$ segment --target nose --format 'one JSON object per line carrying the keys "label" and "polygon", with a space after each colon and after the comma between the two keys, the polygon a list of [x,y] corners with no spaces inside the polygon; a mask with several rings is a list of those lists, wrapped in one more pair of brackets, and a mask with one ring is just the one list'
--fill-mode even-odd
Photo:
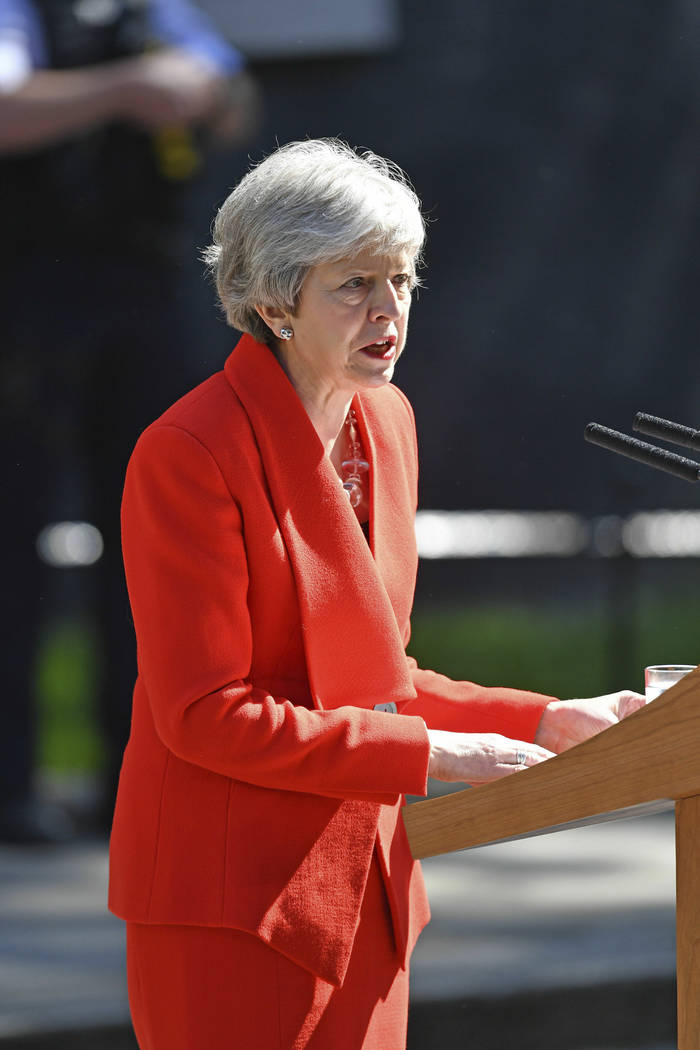
{"label": "nose", "polygon": [[373,322],[388,320],[397,320],[401,315],[403,307],[397,289],[391,280],[378,282],[369,309],[369,319]]}

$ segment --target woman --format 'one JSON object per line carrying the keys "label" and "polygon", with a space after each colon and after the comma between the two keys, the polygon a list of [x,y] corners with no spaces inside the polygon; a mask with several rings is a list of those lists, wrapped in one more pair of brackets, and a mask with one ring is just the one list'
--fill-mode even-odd
{"label": "woman", "polygon": [[414,533],[417,463],[413,418],[407,399],[390,382],[403,346],[424,231],[417,199],[399,170],[373,154],[358,155],[341,143],[325,139],[285,145],[250,172],[234,190],[218,213],[208,257],[229,323],[245,333],[220,372],[179,401],[141,436],[128,469],[123,506],[124,557],[140,657],[131,737],[125,754],[111,845],[110,907],[127,921],[130,1002],[141,1050],[398,1049],[405,1045],[409,954],[429,915],[420,870],[410,855],[400,816],[402,794],[425,794],[427,776],[479,784],[533,764],[612,723],[643,701],[632,693],[569,703],[513,689],[488,689],[421,670],[405,655],[417,561]]}

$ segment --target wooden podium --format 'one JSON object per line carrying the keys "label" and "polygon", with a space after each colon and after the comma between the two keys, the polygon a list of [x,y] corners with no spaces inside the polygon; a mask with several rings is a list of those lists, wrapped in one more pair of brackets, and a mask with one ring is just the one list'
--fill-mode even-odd
{"label": "wooden podium", "polygon": [[676,807],[676,829],[678,1050],[700,1050],[700,671],[699,667],[646,707],[589,740],[548,761],[495,782],[426,801],[414,803],[404,809],[404,821],[413,855],[418,858],[630,816]]}

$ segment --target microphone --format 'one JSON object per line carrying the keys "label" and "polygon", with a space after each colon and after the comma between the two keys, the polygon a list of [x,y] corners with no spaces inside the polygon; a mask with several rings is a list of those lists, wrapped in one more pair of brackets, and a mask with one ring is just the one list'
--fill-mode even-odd
{"label": "microphone", "polygon": [[648,436],[659,438],[691,449],[700,450],[700,431],[648,414],[638,412],[635,417],[633,429]]}
{"label": "microphone", "polygon": [[700,480],[700,464],[687,458],[594,423],[589,423],[585,429],[584,436],[586,441],[672,474],[685,480],[693,482]]}

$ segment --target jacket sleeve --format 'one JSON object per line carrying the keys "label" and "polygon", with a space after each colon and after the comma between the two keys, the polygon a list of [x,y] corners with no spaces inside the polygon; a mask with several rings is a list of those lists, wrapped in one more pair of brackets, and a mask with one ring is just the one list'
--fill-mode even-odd
{"label": "jacket sleeve", "polygon": [[412,678],[418,696],[402,706],[402,714],[419,714],[429,728],[470,733],[497,733],[518,740],[533,741],[545,706],[555,698],[537,693],[505,687],[486,687],[467,681],[456,681],[436,672],[419,668],[414,658],[408,657]]}
{"label": "jacket sleeve", "polygon": [[402,717],[351,707],[327,711],[310,710],[253,686],[249,680],[254,642],[247,605],[248,571],[240,511],[211,453],[194,436],[176,426],[157,424],[143,432],[128,467],[122,509],[123,556],[137,640],[139,672],[149,699],[157,733],[165,745],[180,758],[224,775],[261,786],[394,804],[399,793],[426,793],[429,741],[421,717]]}

